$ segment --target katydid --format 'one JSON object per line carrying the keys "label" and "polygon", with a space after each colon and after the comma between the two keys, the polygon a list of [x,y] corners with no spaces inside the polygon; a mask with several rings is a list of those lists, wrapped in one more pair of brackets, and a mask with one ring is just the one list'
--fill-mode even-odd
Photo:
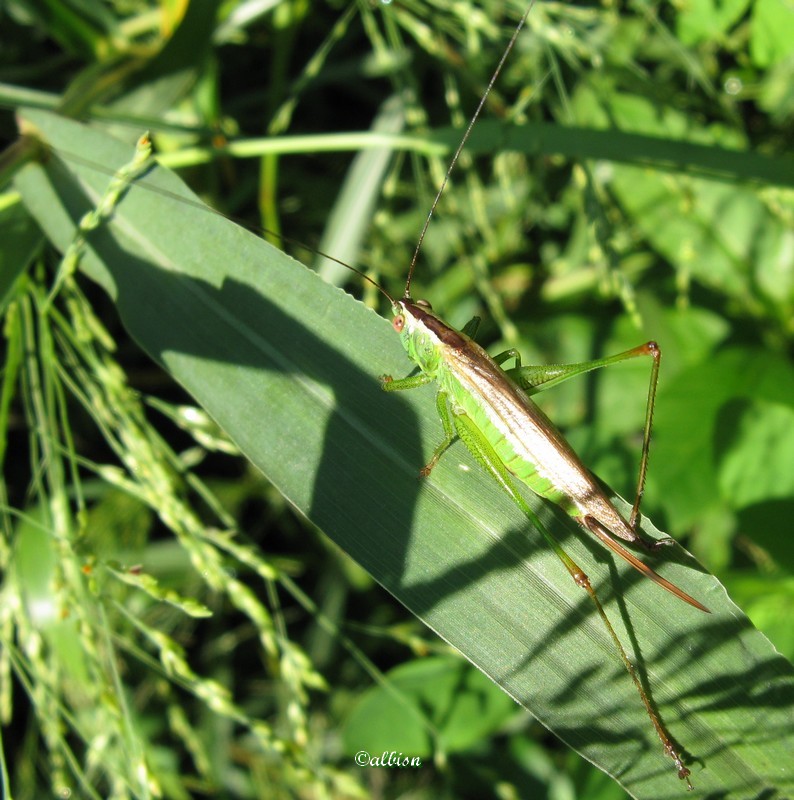
{"label": "katydid", "polygon": [[[638,533],[639,509],[644,486],[660,356],[659,348],[652,342],[614,356],[584,363],[543,367],[522,365],[519,354],[511,349],[492,358],[473,341],[478,322],[474,319],[459,332],[445,324],[425,302],[412,300],[409,287],[424,234],[445,184],[445,179],[425,224],[409,272],[403,296],[395,301],[382,289],[391,302],[394,314],[393,324],[421,374],[400,380],[384,379],[383,388],[389,391],[407,389],[435,381],[439,384],[437,405],[445,437],[421,472],[427,476],[456,437],[460,438],[483,468],[493,476],[552,548],[576,583],[586,591],[638,691],[650,719],[677,771],[690,788],[689,772],[673,740],[656,713],[629,658],[584,571],[570,557],[534,513],[516,487],[519,480],[545,498],[560,505],[578,523],[647,577],[701,611],[707,608],[655,572],[615,540],[620,539],[652,550],[673,540],[649,543]],[[556,428],[532,401],[530,396],[576,375],[640,356],[651,356],[652,364],[638,486],[630,517],[626,521]],[[451,172],[487,96],[486,92],[453,158],[447,176]],[[522,19],[489,84],[490,89],[523,24]],[[515,366],[505,371],[501,366],[512,360]]]}
{"label": "katydid", "polygon": [[[707,607],[662,577],[615,540],[614,536],[650,551],[675,542],[670,538],[649,542],[638,533],[639,510],[644,489],[661,351],[653,340],[617,355],[587,362],[548,366],[522,366],[520,355],[514,348],[492,357],[473,340],[480,321],[475,317],[459,332],[436,315],[427,301],[411,299],[410,287],[421,246],[437,203],[490,91],[532,8],[530,4],[511,38],[456,151],[421,232],[408,273],[403,296],[398,300],[392,299],[393,327],[420,373],[398,380],[382,375],[382,386],[385,391],[407,390],[435,381],[438,385],[436,404],[445,436],[420,474],[426,477],[457,437],[462,441],[475,459],[498,483],[541,534],[577,584],[587,592],[633,682],[667,754],[673,759],[679,776],[691,791],[690,772],[655,710],[587,575],[570,557],[518,492],[517,479],[537,494],[557,504],[580,525],[645,576],[695,608],[708,613]],[[634,503],[628,521],[623,517],[559,431],[529,396],[586,372],[641,356],[651,356],[652,363],[638,482]],[[506,371],[501,366],[512,359],[516,366]]]}
{"label": "katydid", "polygon": [[[392,391],[414,388],[433,381],[438,382],[437,407],[446,436],[420,474],[426,477],[457,436],[478,462],[495,479],[542,535],[563,563],[574,581],[588,593],[639,693],[651,721],[667,753],[675,763],[679,777],[692,789],[690,774],[670,736],[652,706],[634,668],[584,571],[574,562],[525,501],[514,483],[517,478],[538,494],[560,505],[572,518],[647,577],[697,609],[708,612],[706,607],[658,574],[614,540],[613,535],[652,550],[673,540],[645,541],[636,530],[647,458],[654,397],[660,350],[653,341],[612,357],[582,363],[544,367],[521,367],[519,355],[512,349],[492,358],[471,338],[479,322],[475,317],[461,333],[436,316],[425,301],[413,301],[408,294],[394,303],[393,328],[399,333],[408,354],[421,370],[420,374],[399,380],[383,375],[383,389]],[[560,433],[531,399],[530,394],[588,371],[646,354],[654,358],[638,491],[629,521],[624,519]],[[516,359],[516,367],[505,372],[499,365],[510,358]]]}

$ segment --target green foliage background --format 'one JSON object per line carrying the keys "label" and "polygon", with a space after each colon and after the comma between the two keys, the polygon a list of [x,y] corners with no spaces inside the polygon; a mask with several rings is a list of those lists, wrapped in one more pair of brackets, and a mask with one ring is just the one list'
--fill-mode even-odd
{"label": "green foliage background", "polygon": [[[2,653],[3,777],[10,797],[70,791],[80,796],[381,796],[620,797],[623,790],[572,752],[556,748],[546,731],[379,588],[335,543],[522,702],[549,695],[535,713],[637,796],[665,797],[682,793],[586,605],[548,555],[537,553],[519,517],[457,450],[423,488],[412,478],[439,436],[430,394],[400,404],[376,391],[379,372],[403,373],[405,362],[385,323],[217,217],[181,201],[179,186],[147,173],[119,203],[111,237],[95,231],[79,267],[105,290],[64,268],[40,248],[39,223],[62,252],[75,237],[51,185],[78,173],[90,208],[145,128],[151,130],[158,150],[215,208],[363,267],[395,294],[400,292],[416,238],[456,142],[507,41],[521,4],[324,3],[119,5],[10,2],[4,19],[0,94],[6,105],[54,108],[95,122],[130,144],[115,149],[37,113],[25,115],[54,147],[45,179],[26,144],[7,151],[1,166],[17,178],[4,197],[0,290],[6,322],[2,397],[3,527]],[[430,228],[413,287],[456,325],[481,313],[487,345],[520,347],[526,363],[584,360],[657,338],[664,354],[645,513],[692,551],[786,658],[794,656],[790,536],[794,441],[792,160],[785,155],[791,128],[794,17],[784,2],[535,6]],[[597,584],[626,642],[639,651],[655,701],[691,759],[697,793],[786,796],[792,779],[783,766],[792,731],[792,671],[744,623],[708,576],[674,556],[666,573],[713,607],[715,624],[696,619],[577,540],[575,530],[545,507],[542,512]],[[599,476],[627,495],[634,481],[648,367],[637,364],[554,390],[543,404]],[[423,756],[422,770],[359,769],[352,754],[380,747]],[[376,292],[330,262],[317,268],[382,307]],[[331,541],[293,515],[289,503],[303,511]],[[305,261],[313,257],[291,241],[280,246]],[[273,483],[237,456],[240,449]]]}

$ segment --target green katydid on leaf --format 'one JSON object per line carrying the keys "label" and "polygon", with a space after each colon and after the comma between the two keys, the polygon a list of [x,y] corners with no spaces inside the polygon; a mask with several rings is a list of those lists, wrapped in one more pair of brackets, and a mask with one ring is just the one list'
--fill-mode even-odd
{"label": "green katydid on leaf", "polygon": [[[24,129],[49,152],[42,165],[30,164],[16,178],[26,209],[65,256],[50,301],[78,268],[106,290],[131,336],[200,403],[287,500],[397,598],[513,698],[636,797],[682,796],[687,785],[708,796],[787,798],[791,785],[793,669],[729,600],[725,588],[640,514],[659,366],[659,348],[652,341],[605,359],[586,354],[576,363],[551,367],[521,365],[521,353],[511,348],[491,358],[473,342],[474,321],[458,332],[409,292],[414,269],[422,280],[426,265],[393,265],[396,274],[406,277],[405,295],[392,300],[393,326],[421,374],[383,381],[383,389],[417,388],[415,393],[383,394],[378,378],[405,374],[409,367],[389,324],[282,253],[216,214],[209,213],[171,172],[133,162],[132,150],[97,132],[51,114],[25,113]],[[492,118],[461,141],[458,134],[347,136],[347,142],[379,146],[377,173],[365,170],[372,189],[388,162],[388,149],[402,147],[438,156],[452,141],[469,152],[521,151],[609,161],[612,178],[602,183],[631,214],[651,245],[705,284],[726,291],[754,312],[751,290],[759,286],[772,308],[784,310],[789,287],[785,203],[735,186],[742,179],[791,185],[792,166],[785,159],[741,151],[742,143],[716,129],[690,132],[691,141],[658,137],[662,128],[680,131],[691,116],[620,92],[605,107],[596,74],[569,98],[558,88],[560,104],[588,119],[591,129],[537,120],[530,126],[507,124]],[[636,502],[631,507],[595,478],[530,396],[571,377],[641,355],[653,357]],[[756,478],[761,467],[785,463],[768,457],[769,425],[752,427],[753,416],[721,411],[722,426],[739,417],[735,440],[714,449],[723,464],[712,491],[732,494],[736,503],[763,502],[771,484]],[[197,616],[210,612],[144,574],[118,572],[118,579]],[[491,284],[479,254],[466,267],[503,331],[516,330]],[[586,169],[588,218],[605,261],[622,245],[601,234],[596,182]],[[713,458],[711,429],[697,421],[689,445],[694,464]],[[686,514],[710,504],[696,496],[705,484],[677,479],[694,499]],[[776,432],[791,414],[783,401],[771,418]],[[692,407],[692,381],[681,390],[682,416]],[[260,141],[261,154],[288,145],[277,137]],[[661,466],[670,485],[681,466],[669,458]],[[560,206],[549,216],[550,227],[568,224]],[[692,201],[699,214],[680,214],[680,206]],[[411,710],[422,731],[421,702]],[[359,213],[356,242],[368,223]],[[631,289],[622,297],[627,308],[635,301]],[[760,265],[737,270],[751,256]],[[395,96],[399,124],[404,97]],[[719,393],[705,380],[712,404]]]}
{"label": "green katydid on leaf", "polygon": [[[517,509],[462,448],[454,446],[424,482],[416,474],[439,439],[440,429],[431,392],[384,395],[376,377],[405,372],[405,356],[389,324],[340,290],[328,286],[283,253],[221,217],[202,210],[174,175],[155,167],[142,182],[156,192],[132,183],[106,226],[92,232],[80,268],[109,292],[129,333],[201,403],[285,497],[419,617],[538,718],[637,797],[668,797],[680,792],[634,690],[591,603]],[[653,564],[668,580],[709,607],[710,616],[690,609],[576,533],[579,527],[557,509],[532,495],[524,500],[577,563],[583,565],[637,667],[641,682],[689,768],[698,793],[783,797],[790,782],[786,756],[794,682],[791,667],[733,605],[718,582],[682,553],[668,548]],[[131,159],[128,147],[60,117],[34,112],[25,116],[54,151],[45,167],[31,164],[16,179],[26,204],[56,245],[65,250],[74,235],[74,222],[97,204],[109,180],[87,163],[121,166]],[[662,537],[645,519],[641,529],[651,538]],[[58,152],[76,155],[85,161],[58,158]],[[192,201],[180,206],[175,195]]]}

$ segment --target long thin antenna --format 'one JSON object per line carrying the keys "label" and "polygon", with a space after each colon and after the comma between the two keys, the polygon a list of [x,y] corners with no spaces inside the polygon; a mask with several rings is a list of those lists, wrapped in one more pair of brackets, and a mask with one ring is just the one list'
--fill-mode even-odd
{"label": "long thin antenna", "polygon": [[435,210],[443,194],[458,160],[497,79],[536,1],[532,0],[527,7],[499,61],[498,65],[494,71],[475,111],[454,154],[437,194],[432,204],[421,232],[410,264],[403,297],[406,299],[410,298],[410,285],[421,248]]}

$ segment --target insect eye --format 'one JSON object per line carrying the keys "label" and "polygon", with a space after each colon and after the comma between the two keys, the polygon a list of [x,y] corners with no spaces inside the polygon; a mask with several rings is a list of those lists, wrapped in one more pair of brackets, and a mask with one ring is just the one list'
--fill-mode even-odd
{"label": "insect eye", "polygon": [[416,301],[416,305],[422,307],[423,309],[432,310],[432,306],[431,306],[430,302],[424,299],[420,299]]}
{"label": "insect eye", "polygon": [[405,318],[403,314],[399,314],[394,317],[392,323],[393,327],[396,332],[400,333],[404,327],[405,323]]}

